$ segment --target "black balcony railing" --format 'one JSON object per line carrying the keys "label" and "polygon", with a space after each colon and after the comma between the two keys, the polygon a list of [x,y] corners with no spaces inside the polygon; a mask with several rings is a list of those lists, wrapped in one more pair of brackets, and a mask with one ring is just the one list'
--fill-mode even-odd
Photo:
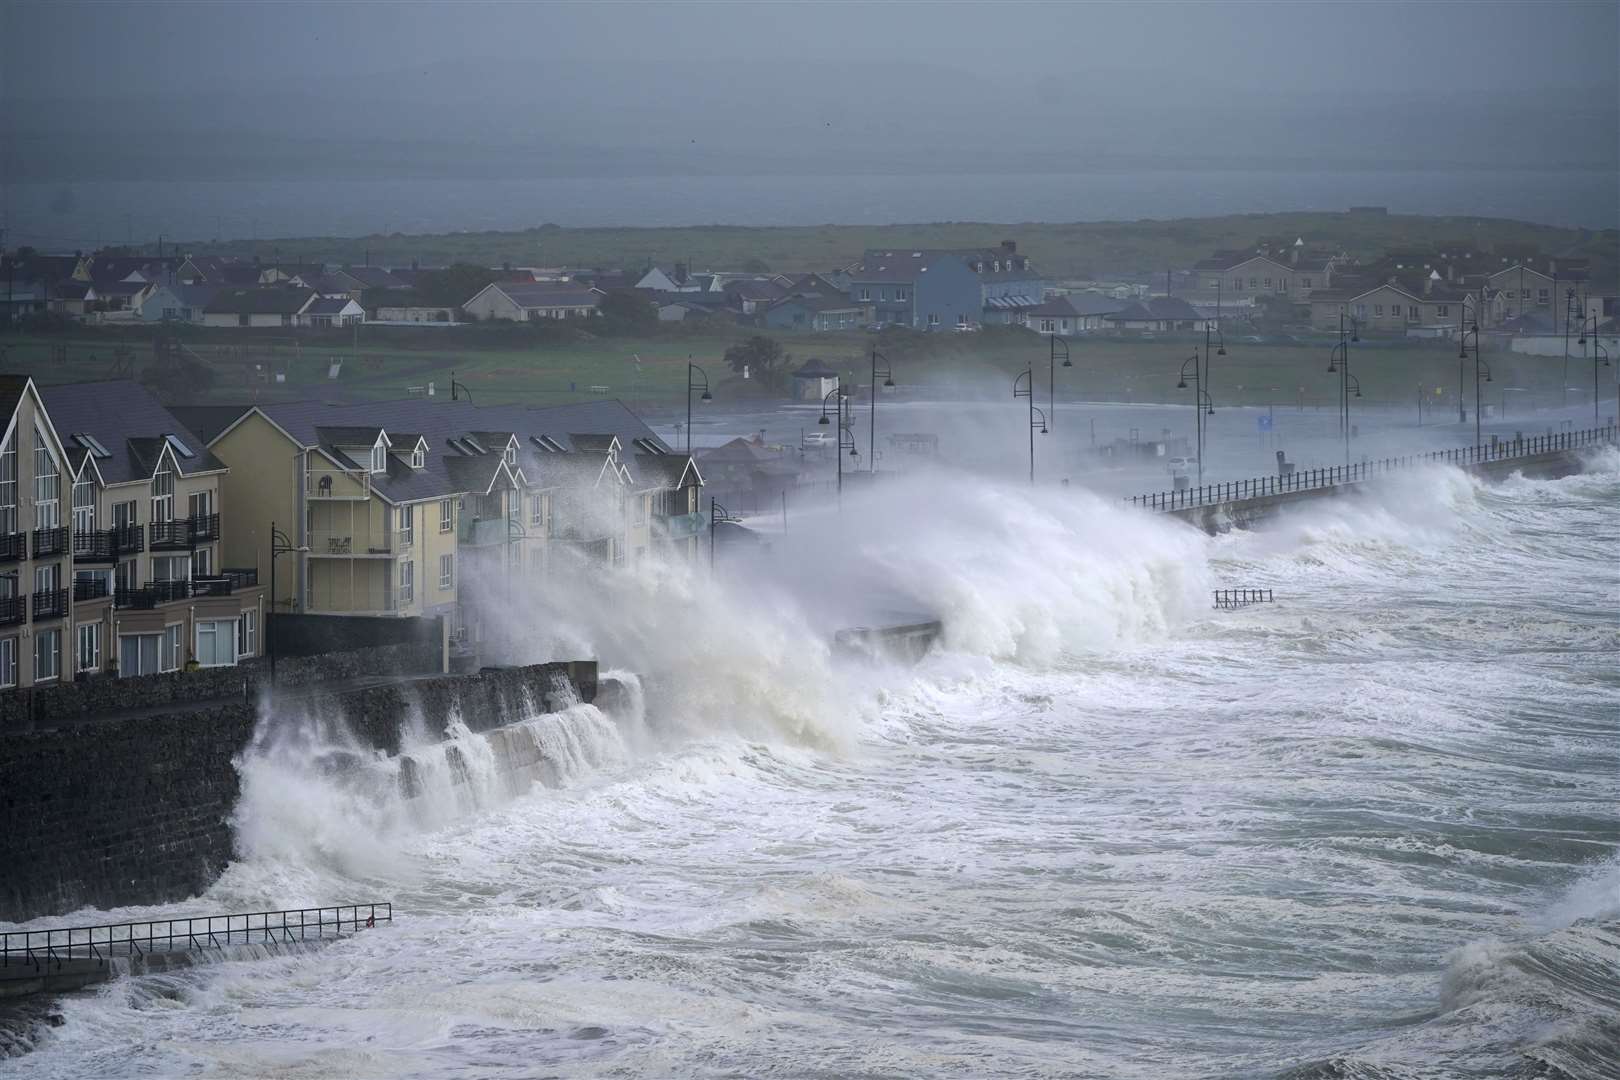
{"label": "black balcony railing", "polygon": [[31,543],[34,558],[44,558],[65,553],[69,545],[68,530],[65,526],[52,528],[41,528],[33,530]]}
{"label": "black balcony railing", "polygon": [[190,582],[185,580],[151,581],[146,588],[153,593],[157,604],[187,599],[191,596]]}
{"label": "black balcony railing", "polygon": [[235,580],[229,576],[201,576],[192,579],[191,596],[230,596],[236,585]]}
{"label": "black balcony railing", "polygon": [[111,530],[90,530],[81,532],[75,531],[72,536],[72,548],[75,561],[89,563],[116,561]]}
{"label": "black balcony railing", "polygon": [[220,516],[216,513],[210,514],[194,515],[187,519],[190,527],[191,540],[193,544],[218,540],[220,536]]}
{"label": "black balcony railing", "polygon": [[26,558],[27,554],[26,534],[21,533],[0,534],[0,562],[15,562]]}
{"label": "black balcony railing", "polygon": [[254,587],[258,585],[257,568],[252,567],[246,568],[227,568],[222,569],[222,575],[233,580],[234,588],[239,589]]}
{"label": "black balcony railing", "polygon": [[59,618],[66,615],[68,607],[68,590],[63,588],[53,590],[37,591],[32,595],[32,618],[36,621],[44,619]]}
{"label": "black balcony railing", "polygon": [[73,598],[76,603],[104,598],[109,595],[108,583],[105,577],[99,575],[91,577],[76,577],[73,587]]}
{"label": "black balcony railing", "polygon": [[192,546],[190,519],[174,519],[166,521],[154,521],[147,528],[150,549],[154,551],[167,550],[185,550]]}
{"label": "black balcony railing", "polygon": [[0,626],[7,626],[19,624],[26,620],[26,611],[25,598],[21,596],[0,597]]}
{"label": "black balcony railing", "polygon": [[127,588],[121,587],[114,590],[114,607],[124,609],[150,609],[156,605],[156,598],[151,589],[147,588]]}
{"label": "black balcony railing", "polygon": [[145,546],[145,528],[137,523],[113,527],[108,533],[114,556],[141,552]]}

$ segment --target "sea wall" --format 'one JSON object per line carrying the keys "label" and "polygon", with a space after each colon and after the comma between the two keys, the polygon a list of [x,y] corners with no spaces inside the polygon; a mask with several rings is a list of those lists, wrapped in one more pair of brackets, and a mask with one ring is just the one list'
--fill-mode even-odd
{"label": "sea wall", "polygon": [[[396,754],[406,725],[422,725],[432,738],[458,719],[475,731],[490,730],[541,711],[595,697],[596,663],[572,662],[486,670],[470,675],[408,679],[350,690],[278,691],[273,699],[241,700],[239,676],[234,699],[213,702],[175,701],[173,710],[77,717],[75,722],[0,735],[0,920],[19,920],[81,908],[163,903],[195,895],[214,881],[233,855],[229,819],[240,792],[237,756],[278,724],[306,722],[309,716],[344,725],[347,739]],[[152,694],[173,693],[173,687],[153,686]]]}

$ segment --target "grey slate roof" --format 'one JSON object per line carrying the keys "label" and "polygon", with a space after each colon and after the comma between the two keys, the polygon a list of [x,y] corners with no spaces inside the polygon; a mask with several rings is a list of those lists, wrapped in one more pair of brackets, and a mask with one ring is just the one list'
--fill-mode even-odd
{"label": "grey slate roof", "polygon": [[151,475],[167,434],[175,434],[193,453],[193,457],[175,456],[182,474],[221,470],[226,467],[206,447],[206,443],[160,403],[146,388],[134,381],[118,380],[42,387],[39,392],[63,446],[76,456],[78,448],[72,437],[79,432],[92,435],[112,456],[96,459],[96,465],[107,484],[114,484],[146,479]]}
{"label": "grey slate roof", "polygon": [[318,296],[302,310],[304,315],[338,315],[350,304],[356,302],[347,296],[339,297],[330,297]]}
{"label": "grey slate roof", "polygon": [[205,307],[205,314],[295,314],[303,308],[313,294],[312,290],[282,286],[268,286],[257,288],[224,288]]}
{"label": "grey slate roof", "polygon": [[501,282],[494,283],[497,287],[522,308],[581,307],[594,307],[600,302],[601,294],[596,290],[574,286],[558,287],[558,283],[522,282]]}

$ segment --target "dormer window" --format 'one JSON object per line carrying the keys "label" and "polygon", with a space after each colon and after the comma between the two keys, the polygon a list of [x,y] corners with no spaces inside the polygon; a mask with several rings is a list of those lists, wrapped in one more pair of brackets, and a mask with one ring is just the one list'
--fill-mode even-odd
{"label": "dormer window", "polygon": [[425,449],[419,444],[410,452],[409,462],[410,468],[419,470],[425,467]]}
{"label": "dormer window", "polygon": [[518,453],[516,443],[509,443],[504,452],[503,457],[507,465],[515,467],[517,464]]}
{"label": "dormer window", "polygon": [[374,474],[386,473],[387,446],[380,440],[371,447],[370,460],[370,472]]}

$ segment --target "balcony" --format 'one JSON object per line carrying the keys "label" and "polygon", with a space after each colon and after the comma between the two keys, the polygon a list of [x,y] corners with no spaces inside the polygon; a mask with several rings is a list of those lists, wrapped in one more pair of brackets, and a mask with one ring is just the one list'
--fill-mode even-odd
{"label": "balcony", "polygon": [[0,626],[7,626],[21,624],[26,620],[26,609],[25,598],[20,596],[0,597]]}
{"label": "balcony", "polygon": [[174,519],[166,521],[154,521],[148,526],[149,546],[152,551],[164,551],[187,550],[192,546],[190,523],[188,519]]}
{"label": "balcony", "polygon": [[149,609],[156,606],[156,598],[150,589],[121,587],[114,590],[113,595],[115,608],[124,609]]}
{"label": "balcony", "polygon": [[[310,557],[391,557],[395,552],[396,537],[387,535],[361,536],[358,544],[355,536],[347,535],[318,533],[309,536]],[[401,544],[402,549],[409,544]]]}
{"label": "balcony", "polygon": [[108,532],[114,556],[141,552],[145,547],[145,528],[138,524],[129,524],[114,527]]}
{"label": "balcony", "polygon": [[107,580],[101,574],[91,577],[76,578],[73,587],[73,600],[77,603],[105,598],[109,596],[109,589]]}
{"label": "balcony", "polygon": [[112,563],[118,561],[114,547],[112,530],[91,530],[82,532],[75,531],[72,536],[72,547],[74,560],[81,563]]}
{"label": "balcony", "polygon": [[191,582],[183,580],[149,582],[147,586],[139,588],[118,588],[113,591],[115,608],[151,609],[160,604],[189,599],[192,594]]}
{"label": "balcony", "polygon": [[458,543],[463,546],[479,547],[505,543],[512,538],[508,519],[504,517],[481,519],[463,517],[457,524]]}
{"label": "balcony", "polygon": [[38,559],[59,555],[67,552],[69,545],[68,529],[64,527],[34,529],[32,536],[33,558]]}
{"label": "balcony", "polygon": [[64,617],[68,609],[68,590],[64,588],[34,592],[32,598],[32,617],[34,621]]}
{"label": "balcony", "polygon": [[221,575],[217,576],[201,576],[191,579],[191,595],[195,597],[218,597],[231,595],[236,587],[236,580],[230,576]]}
{"label": "balcony", "polygon": [[258,586],[257,568],[250,567],[248,568],[224,568],[221,572],[222,576],[232,579],[235,589],[251,588]]}
{"label": "balcony", "polygon": [[678,540],[688,538],[702,532],[706,525],[704,512],[693,512],[654,519],[656,523],[661,523],[661,532],[664,537],[671,540]]}
{"label": "balcony", "polygon": [[0,534],[0,563],[9,562],[17,562],[27,557],[27,551],[26,534],[20,533]]}
{"label": "balcony", "polygon": [[370,474],[364,471],[329,468],[312,468],[306,474],[306,498],[324,500],[367,500],[371,496]]}
{"label": "balcony", "polygon": [[191,516],[187,519],[191,534],[192,545],[219,540],[220,536],[220,517],[218,513]]}

